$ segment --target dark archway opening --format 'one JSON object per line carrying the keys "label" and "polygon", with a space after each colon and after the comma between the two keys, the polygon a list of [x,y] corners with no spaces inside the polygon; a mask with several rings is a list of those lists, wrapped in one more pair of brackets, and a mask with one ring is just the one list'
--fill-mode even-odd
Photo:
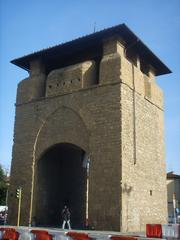
{"label": "dark archway opening", "polygon": [[61,227],[62,223],[61,212],[65,204],[69,207],[71,214],[71,224],[73,228],[80,229],[85,225],[86,217],[86,207],[87,173],[87,169],[83,165],[83,161],[85,153],[82,149],[74,145],[65,143],[56,145],[49,149],[41,158],[38,163],[37,169],[36,204],[36,224],[42,226]]}

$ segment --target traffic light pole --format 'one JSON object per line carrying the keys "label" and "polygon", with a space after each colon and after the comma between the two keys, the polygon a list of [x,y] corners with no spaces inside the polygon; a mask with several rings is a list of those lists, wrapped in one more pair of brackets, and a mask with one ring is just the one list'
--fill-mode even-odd
{"label": "traffic light pole", "polygon": [[22,190],[22,188],[19,188],[19,192],[18,203],[18,210],[17,223],[17,227],[19,227],[20,220],[21,206]]}

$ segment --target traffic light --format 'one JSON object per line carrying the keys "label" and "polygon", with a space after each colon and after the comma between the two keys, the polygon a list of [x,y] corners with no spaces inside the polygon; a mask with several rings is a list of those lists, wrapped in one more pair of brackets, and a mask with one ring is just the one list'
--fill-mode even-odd
{"label": "traffic light", "polygon": [[16,191],[16,198],[20,198],[21,190],[21,188],[17,188]]}
{"label": "traffic light", "polygon": [[17,226],[19,226],[20,220],[21,205],[22,190],[22,187],[18,187],[16,190],[16,198],[18,198],[18,209],[17,222]]}

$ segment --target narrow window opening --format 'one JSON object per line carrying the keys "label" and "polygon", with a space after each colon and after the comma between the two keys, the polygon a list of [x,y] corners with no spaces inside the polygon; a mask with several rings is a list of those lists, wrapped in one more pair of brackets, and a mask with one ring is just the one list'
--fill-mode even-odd
{"label": "narrow window opening", "polygon": [[137,67],[137,55],[133,50],[129,49],[129,51],[127,48],[127,51],[125,53],[127,60],[131,62],[133,65]]}
{"label": "narrow window opening", "polygon": [[143,73],[147,76],[149,76],[149,72],[147,63],[143,60],[141,59],[140,69],[142,73]]}
{"label": "narrow window opening", "polygon": [[101,58],[98,58],[94,59],[94,60],[96,64],[96,74],[95,78],[94,85],[98,85],[99,83],[99,78],[100,66]]}

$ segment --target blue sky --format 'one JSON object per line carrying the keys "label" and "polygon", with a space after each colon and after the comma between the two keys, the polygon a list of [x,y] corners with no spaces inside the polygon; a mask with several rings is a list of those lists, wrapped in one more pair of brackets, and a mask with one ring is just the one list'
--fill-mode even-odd
{"label": "blue sky", "polygon": [[0,162],[6,169],[10,168],[12,149],[15,108],[16,90],[18,82],[29,75],[25,71],[11,64],[10,60],[56,44],[71,40],[80,36],[92,33],[94,29],[94,22],[96,22],[96,31],[122,23],[126,23],[129,28],[174,72],[157,78],[157,82],[164,91],[165,103],[165,132],[166,154],[167,171],[173,170],[180,175],[180,0],[174,0],[95,0],[68,0],[64,1],[60,0],[18,0],[14,1],[10,0],[0,0]]}

